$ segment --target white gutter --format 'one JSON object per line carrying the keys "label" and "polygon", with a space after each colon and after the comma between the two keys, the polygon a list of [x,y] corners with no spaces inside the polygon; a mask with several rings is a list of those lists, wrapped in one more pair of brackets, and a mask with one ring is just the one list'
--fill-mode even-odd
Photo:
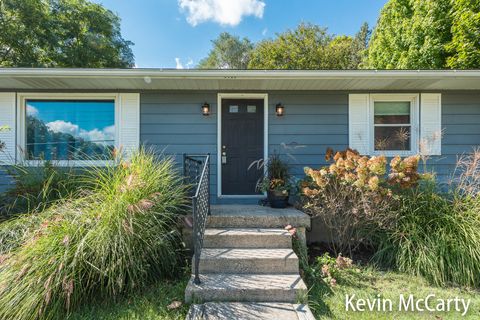
{"label": "white gutter", "polygon": [[0,68],[0,78],[5,77],[15,77],[66,78],[132,78],[149,77],[153,79],[328,79],[380,79],[384,78],[393,79],[436,79],[455,78],[457,79],[480,78],[480,70],[203,70],[149,69],[59,69],[51,68],[39,69],[17,68]]}

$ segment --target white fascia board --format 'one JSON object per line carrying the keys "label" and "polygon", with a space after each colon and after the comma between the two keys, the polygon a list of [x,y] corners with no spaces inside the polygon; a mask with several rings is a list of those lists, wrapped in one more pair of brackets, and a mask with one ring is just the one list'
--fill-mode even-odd
{"label": "white fascia board", "polygon": [[435,79],[456,78],[460,79],[464,78],[480,78],[480,70],[363,70],[254,70],[186,70],[164,69],[72,69],[4,68],[0,68],[0,77],[38,77],[53,78],[57,77],[66,78],[87,78],[94,77],[117,78],[128,78],[149,77],[153,79],[230,79],[340,79],[381,79],[385,78],[404,79]]}

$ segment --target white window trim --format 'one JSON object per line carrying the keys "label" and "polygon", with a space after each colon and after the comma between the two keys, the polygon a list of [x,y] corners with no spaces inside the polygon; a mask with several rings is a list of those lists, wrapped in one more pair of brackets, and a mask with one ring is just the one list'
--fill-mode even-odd
{"label": "white window trim", "polygon": [[[119,94],[115,93],[17,93],[17,161],[27,166],[41,166],[46,160],[29,160],[25,159],[26,145],[26,100],[84,100],[113,100],[115,105],[114,109],[115,141],[115,148],[119,149],[120,127],[120,117]],[[116,160],[51,160],[56,165],[62,167],[78,167],[101,166],[106,166],[114,164]]]}
{"label": "white window trim", "polygon": [[[369,105],[369,137],[370,135],[369,144],[369,155],[384,155],[388,157],[392,157],[397,155],[402,156],[408,156],[418,154],[419,150],[419,94],[401,93],[403,94],[370,94]],[[374,138],[375,140],[374,131],[375,126],[374,123],[374,101],[397,102],[406,101],[410,102],[411,112],[411,150],[406,151],[404,150],[375,150],[374,145]]]}

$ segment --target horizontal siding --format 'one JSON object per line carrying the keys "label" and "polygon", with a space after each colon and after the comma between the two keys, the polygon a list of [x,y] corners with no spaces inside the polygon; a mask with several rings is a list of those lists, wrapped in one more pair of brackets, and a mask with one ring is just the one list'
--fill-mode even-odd
{"label": "horizontal siding", "polygon": [[480,93],[476,92],[444,92],[442,95],[442,129],[443,133],[442,142],[442,156],[431,157],[427,162],[427,170],[436,172],[439,181],[446,183],[451,181],[456,170],[456,163],[461,155],[470,153],[475,148],[480,147]]}
{"label": "horizontal siding", "polygon": [[[181,92],[175,93],[155,93],[141,93],[140,122],[140,139],[141,143],[154,149],[157,153],[173,157],[180,168],[183,162],[183,153],[200,154],[211,153],[211,158],[210,176],[212,201],[215,203],[217,190],[217,165],[216,150],[217,146],[216,121],[217,116],[216,93]],[[202,116],[201,111],[201,106],[207,100],[211,108],[211,116]]]}
{"label": "horizontal siding", "polygon": [[[348,92],[315,92],[311,91],[299,92],[291,91],[285,92],[275,91],[269,93],[269,104],[268,108],[269,120],[269,154],[277,152],[290,163],[294,176],[303,177],[304,166],[318,167],[326,164],[324,157],[328,147],[338,150],[348,148]],[[212,200],[216,201],[217,185],[217,92],[168,92],[154,91],[141,93],[140,124],[140,138],[142,143],[152,148],[158,153],[175,157],[176,162],[181,165],[183,153],[203,154],[211,153],[211,184]],[[470,152],[474,148],[480,146],[480,92],[442,92],[442,127],[444,135],[442,141],[442,155],[433,157],[428,160],[427,170],[435,170],[441,180],[447,181],[453,172],[459,155]],[[0,191],[7,189],[12,180],[0,169]],[[200,107],[205,100],[211,107],[211,115],[206,117],[201,114]],[[285,114],[282,118],[275,115],[275,106],[279,101],[285,106]]]}
{"label": "horizontal siding", "polygon": [[4,192],[9,188],[11,187],[13,182],[11,176],[9,176],[6,172],[5,167],[0,166],[0,193]]}
{"label": "horizontal siding", "polygon": [[[304,175],[304,167],[318,167],[326,164],[325,159],[325,153],[328,146],[337,150],[344,149],[348,146],[348,93],[317,93],[313,92],[307,93],[292,92],[288,93],[273,93],[269,95],[269,153],[277,152],[290,164],[292,175],[301,179]],[[280,101],[285,107],[285,114],[282,118],[275,115],[275,106]]]}
{"label": "horizontal siding", "polygon": [[[269,153],[278,153],[289,162],[293,174],[299,178],[304,176],[304,167],[319,167],[327,164],[324,158],[327,147],[337,150],[348,148],[348,92],[277,92],[269,92],[269,147]],[[168,155],[174,155],[177,162],[182,163],[182,153],[208,153],[212,154],[211,181],[212,200],[216,200],[217,185],[216,140],[217,142],[216,111],[217,92],[200,93],[196,92],[155,93],[141,94],[141,141],[158,151]],[[454,170],[459,155],[470,152],[472,148],[480,145],[480,92],[443,92],[442,97],[442,127],[444,134],[442,141],[442,155],[428,158],[427,170],[434,170],[441,181],[447,181]],[[209,102],[212,108],[210,117],[201,116],[200,105],[205,101]],[[275,115],[275,106],[279,101],[285,106],[285,114],[282,118]]]}

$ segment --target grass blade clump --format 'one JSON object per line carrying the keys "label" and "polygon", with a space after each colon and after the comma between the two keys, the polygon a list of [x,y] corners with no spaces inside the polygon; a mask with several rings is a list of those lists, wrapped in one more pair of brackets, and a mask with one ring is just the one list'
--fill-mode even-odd
{"label": "grass blade clump", "polygon": [[22,246],[6,255],[0,262],[0,319],[53,319],[60,318],[83,303],[99,298],[110,298],[133,291],[160,277],[174,275],[179,265],[180,238],[176,227],[177,217],[185,202],[184,187],[171,159],[157,160],[154,154],[141,149],[127,161],[122,161],[116,165],[93,169],[82,181],[86,188],[80,196],[55,204],[45,211],[45,219],[36,230],[30,232]]}
{"label": "grass blade clump", "polygon": [[438,192],[432,187],[415,189],[407,196],[402,197],[398,221],[395,227],[387,232],[379,247],[374,259],[384,265],[396,267],[399,271],[424,277],[433,284],[442,286],[452,284],[474,287],[480,286],[480,210],[479,199],[466,198],[462,196],[452,196],[448,197]]}
{"label": "grass blade clump", "polygon": [[40,212],[44,210],[57,201],[69,197],[77,191],[80,187],[79,180],[80,172],[72,167],[61,167],[56,162],[46,161],[33,166],[21,163],[8,166],[6,172],[13,180],[12,187],[0,195],[0,220],[14,217],[19,214],[27,213],[35,211]]}
{"label": "grass blade clump", "polygon": [[0,255],[5,255],[16,249],[22,245],[34,231],[40,227],[43,221],[45,221],[53,210],[48,211],[38,212],[33,212],[29,214],[21,214],[10,218],[9,220],[0,222]]}

